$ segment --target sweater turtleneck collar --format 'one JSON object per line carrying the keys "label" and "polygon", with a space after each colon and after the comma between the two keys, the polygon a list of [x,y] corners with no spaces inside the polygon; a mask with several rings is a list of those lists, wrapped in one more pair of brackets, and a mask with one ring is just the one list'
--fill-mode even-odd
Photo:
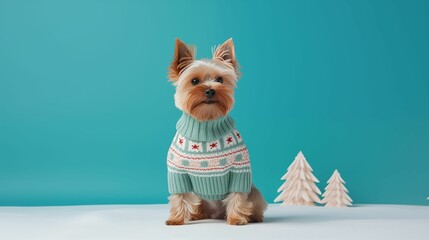
{"label": "sweater turtleneck collar", "polygon": [[186,113],[183,114],[176,124],[176,128],[179,133],[183,136],[191,140],[198,141],[209,141],[221,138],[233,130],[235,126],[235,122],[229,115],[218,118],[218,119],[206,121],[201,122]]}

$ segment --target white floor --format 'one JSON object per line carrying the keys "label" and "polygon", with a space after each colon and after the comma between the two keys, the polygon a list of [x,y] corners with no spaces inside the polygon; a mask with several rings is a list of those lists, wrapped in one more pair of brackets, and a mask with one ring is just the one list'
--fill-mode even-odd
{"label": "white floor", "polygon": [[270,205],[266,213],[266,219],[264,223],[241,226],[230,226],[220,220],[207,220],[192,222],[184,226],[167,226],[163,224],[168,214],[168,205],[97,205],[95,206],[48,207],[0,207],[0,240],[12,240],[16,239],[31,240],[41,239],[45,240],[88,239],[118,239],[122,240],[129,239],[177,240],[184,239],[189,240],[196,239],[200,240],[217,239],[286,239],[290,240],[307,239],[390,239],[407,239],[412,240],[429,239],[429,206],[377,205],[362,205],[350,208],[296,207],[284,207],[277,205]]}

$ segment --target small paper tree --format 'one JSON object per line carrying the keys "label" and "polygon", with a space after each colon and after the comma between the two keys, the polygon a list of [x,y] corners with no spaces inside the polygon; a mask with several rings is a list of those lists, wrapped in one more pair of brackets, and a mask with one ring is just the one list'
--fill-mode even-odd
{"label": "small paper tree", "polygon": [[324,197],[322,201],[325,205],[325,207],[344,207],[351,206],[352,204],[352,200],[349,196],[348,194],[348,190],[344,187],[345,182],[341,177],[338,171],[336,169],[330,178],[327,182],[328,184],[322,196],[323,197]]}
{"label": "small paper tree", "polygon": [[278,190],[278,192],[281,192],[277,198],[273,201],[277,202],[284,201],[281,205],[285,206],[290,205],[299,205],[314,206],[314,203],[321,203],[319,196],[321,193],[315,182],[319,182],[318,180],[312,173],[313,170],[306,160],[302,152],[300,151],[295,158],[291,165],[287,168],[287,173],[280,179],[285,181]]}

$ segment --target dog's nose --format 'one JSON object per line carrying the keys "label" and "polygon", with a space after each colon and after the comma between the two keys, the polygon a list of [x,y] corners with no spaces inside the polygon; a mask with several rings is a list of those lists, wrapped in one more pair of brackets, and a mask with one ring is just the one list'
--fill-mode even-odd
{"label": "dog's nose", "polygon": [[211,97],[212,99],[216,92],[214,89],[206,89],[208,90],[204,90],[206,91],[204,92],[206,96],[210,99]]}

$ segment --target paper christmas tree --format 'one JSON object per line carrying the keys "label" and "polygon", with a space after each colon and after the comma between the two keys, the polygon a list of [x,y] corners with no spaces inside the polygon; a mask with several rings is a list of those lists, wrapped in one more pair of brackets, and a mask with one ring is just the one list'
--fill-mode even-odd
{"label": "paper christmas tree", "polygon": [[314,203],[321,203],[319,196],[321,193],[319,189],[315,184],[315,182],[319,182],[318,180],[312,173],[313,170],[306,160],[302,152],[300,151],[290,166],[289,165],[287,173],[280,179],[285,181],[277,191],[282,193],[273,201],[277,202],[284,201],[281,205],[285,206],[290,205],[299,205],[314,206]]}
{"label": "paper christmas tree", "polygon": [[323,197],[324,197],[322,201],[325,205],[325,207],[344,207],[351,206],[352,204],[352,200],[349,196],[348,194],[348,190],[344,187],[345,182],[341,177],[338,171],[336,169],[330,178],[327,182],[328,184],[322,196]]}

